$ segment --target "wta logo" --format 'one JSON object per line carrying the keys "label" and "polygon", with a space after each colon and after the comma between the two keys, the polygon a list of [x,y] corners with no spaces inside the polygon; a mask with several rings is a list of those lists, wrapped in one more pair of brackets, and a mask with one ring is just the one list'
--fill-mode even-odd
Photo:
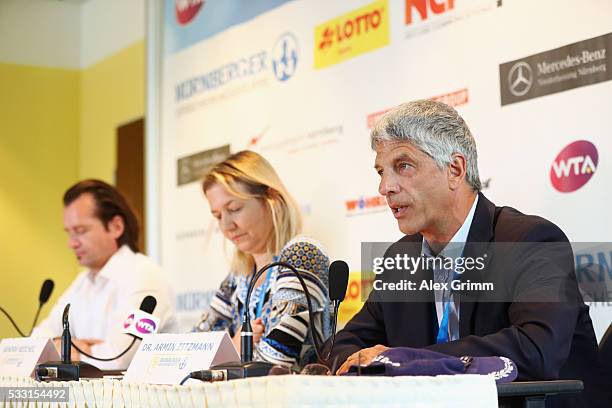
{"label": "wta logo", "polygon": [[143,319],[138,320],[135,325],[136,329],[139,333],[146,334],[155,333],[156,329],[156,325],[154,321],[150,319],[146,318],[141,318]]}
{"label": "wta logo", "polygon": [[591,178],[597,169],[598,161],[598,152],[594,144],[585,140],[580,140],[572,143],[567,146],[558,154],[551,167],[550,174],[551,183],[557,191],[565,193],[574,192],[586,184]]}
{"label": "wta logo", "polygon": [[193,20],[204,4],[204,0],[175,0],[175,11],[177,22],[181,25],[185,25],[189,23]]}

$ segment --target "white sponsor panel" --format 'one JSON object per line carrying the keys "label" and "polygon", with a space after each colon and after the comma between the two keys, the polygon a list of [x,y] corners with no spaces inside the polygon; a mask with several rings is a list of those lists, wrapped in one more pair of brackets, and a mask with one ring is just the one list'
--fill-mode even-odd
{"label": "white sponsor panel", "polygon": [[[430,97],[453,103],[469,125],[477,141],[480,174],[487,197],[499,205],[509,205],[529,214],[538,214],[558,224],[572,241],[611,242],[612,218],[608,216],[612,194],[607,185],[612,176],[609,153],[612,149],[608,120],[611,82],[604,82],[502,106],[500,102],[500,84],[512,83],[518,95],[529,86],[528,69],[517,65],[512,78],[500,78],[500,64],[612,32],[612,3],[590,0],[579,6],[553,1],[469,1],[390,0],[381,7],[380,2],[356,1],[343,4],[321,0],[305,2],[289,2],[164,57],[163,67],[161,194],[162,224],[162,262],[175,284],[183,329],[191,328],[228,271],[233,245],[224,240],[210,214],[199,181],[177,186],[177,163],[180,158],[229,144],[231,152],[247,149],[258,151],[271,162],[303,209],[306,233],[323,243],[332,259],[346,259],[352,271],[359,272],[361,241],[394,241],[402,235],[389,211],[377,199],[378,177],[373,169],[373,155],[368,141],[372,115],[409,100]],[[389,20],[389,44],[317,69],[314,56],[321,43],[315,37],[315,28],[325,23],[342,26],[342,16],[373,3],[379,12],[386,6]],[[551,173],[592,172],[589,181],[572,192],[561,192],[551,183]],[[594,145],[599,153],[598,162],[583,155],[555,160],[565,146],[582,139]],[[599,303],[593,317],[598,335],[611,322],[612,313],[607,305]],[[412,6],[412,23],[406,24],[406,7]],[[207,3],[203,3],[199,16],[207,12]],[[197,17],[186,29],[198,25]]]}

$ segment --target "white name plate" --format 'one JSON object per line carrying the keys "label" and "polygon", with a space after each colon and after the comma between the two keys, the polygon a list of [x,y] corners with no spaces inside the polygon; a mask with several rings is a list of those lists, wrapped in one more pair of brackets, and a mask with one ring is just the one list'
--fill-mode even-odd
{"label": "white name plate", "polygon": [[43,362],[50,361],[59,361],[60,357],[51,340],[47,338],[10,338],[2,339],[0,343],[0,375],[6,375],[28,377],[33,376],[36,365]]}
{"label": "white name plate", "polygon": [[145,336],[124,377],[124,381],[157,384],[178,384],[192,371],[209,369],[213,365],[239,361],[240,358],[227,332],[207,332],[205,333],[168,334],[153,334]]}

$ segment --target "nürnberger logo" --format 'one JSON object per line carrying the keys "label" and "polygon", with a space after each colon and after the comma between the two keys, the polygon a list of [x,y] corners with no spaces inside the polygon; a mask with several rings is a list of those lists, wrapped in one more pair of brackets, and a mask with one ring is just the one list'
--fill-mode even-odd
{"label": "n\u00fcrnberger logo", "polygon": [[176,18],[179,24],[184,25],[190,23],[194,18],[202,7],[205,1],[203,0],[175,0],[175,8]]}
{"label": "n\u00fcrnberger logo", "polygon": [[124,325],[124,329],[126,329],[133,323],[134,317],[135,317],[133,313],[128,316],[128,317],[125,321],[123,327]]}
{"label": "n\u00fcrnberger logo", "polygon": [[413,10],[416,10],[420,16],[422,22],[428,19],[428,10],[435,14],[442,14],[454,8],[455,0],[437,1],[439,0],[405,0],[405,24],[410,25],[414,22],[413,17]]}
{"label": "n\u00fcrnberger logo", "polygon": [[284,33],[275,45],[272,54],[272,65],[275,77],[280,81],[285,81],[292,77],[296,70],[298,59],[298,42],[296,37],[291,33]]}
{"label": "n\u00fcrnberger logo", "polygon": [[550,174],[551,182],[554,188],[560,192],[569,193],[577,190],[586,184],[591,178],[597,169],[598,161],[598,152],[594,144],[585,140],[580,140],[572,143],[567,146],[558,154],[551,167]]}

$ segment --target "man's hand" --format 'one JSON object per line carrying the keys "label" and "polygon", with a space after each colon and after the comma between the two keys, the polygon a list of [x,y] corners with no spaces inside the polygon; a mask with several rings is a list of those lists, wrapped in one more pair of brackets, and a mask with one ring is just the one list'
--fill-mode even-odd
{"label": "man's hand", "polygon": [[363,349],[351,355],[347,359],[340,367],[336,372],[337,375],[343,374],[349,370],[350,366],[356,365],[360,365],[364,366],[369,364],[374,358],[383,352],[390,348],[379,344],[375,346],[369,348]]}

